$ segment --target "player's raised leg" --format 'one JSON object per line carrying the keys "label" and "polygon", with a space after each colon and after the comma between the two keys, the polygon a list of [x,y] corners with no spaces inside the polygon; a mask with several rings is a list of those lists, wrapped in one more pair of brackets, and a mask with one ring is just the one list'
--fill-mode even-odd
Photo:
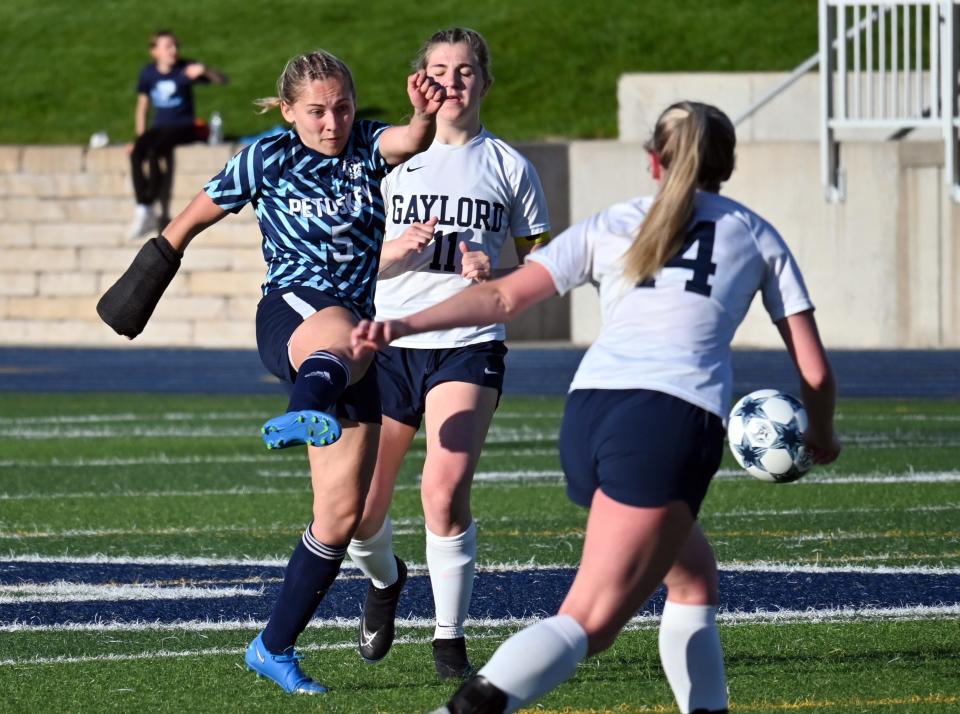
{"label": "player's raised leg", "polygon": [[[294,331],[289,343],[290,362],[298,367],[286,413],[267,421],[261,430],[267,448],[283,448],[298,445],[324,446],[333,443],[340,438],[341,427],[334,413],[334,405],[347,386],[358,381],[363,377],[370,360],[357,361],[353,359],[348,339],[356,320],[350,311],[338,306],[331,306],[309,315]],[[286,299],[295,303],[299,298],[291,293]],[[314,308],[304,303],[303,310]]]}
{"label": "player's raised leg", "polygon": [[494,388],[461,382],[444,382],[433,387],[426,396],[427,455],[424,466],[421,492],[426,528],[426,554],[435,606],[436,622],[433,645],[435,667],[440,678],[465,677],[473,670],[467,656],[464,627],[472,594],[475,571],[477,539],[470,503],[470,494],[473,476],[498,399],[498,391]]}

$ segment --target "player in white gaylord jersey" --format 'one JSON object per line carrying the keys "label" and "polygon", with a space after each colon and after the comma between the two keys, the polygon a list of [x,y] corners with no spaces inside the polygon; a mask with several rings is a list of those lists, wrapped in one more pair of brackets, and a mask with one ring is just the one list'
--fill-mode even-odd
{"label": "player in white gaylord jersey", "polygon": [[[432,217],[433,239],[421,252],[413,251],[381,268],[375,297],[378,318],[395,319],[432,306],[469,286],[472,281],[463,276],[463,255],[482,252],[489,264],[496,265],[507,238],[513,236],[522,257],[550,230],[545,197],[537,173],[528,160],[502,140],[483,128],[463,145],[444,143],[439,139],[423,152],[388,174],[382,185],[386,215],[386,241],[398,238],[413,224],[424,224]],[[410,336],[394,342],[394,347],[451,348],[493,340],[505,340],[504,324],[460,327]],[[385,255],[392,249],[385,244]]]}
{"label": "player in white gaylord jersey", "polygon": [[753,211],[717,193],[733,171],[735,135],[731,121],[716,107],[685,101],[668,108],[659,119],[648,148],[653,176],[661,183],[656,197],[618,204],[573,227],[528,258],[523,270],[465,292],[421,313],[385,323],[360,322],[352,339],[358,355],[412,333],[510,317],[549,296],[588,282],[599,285],[603,310],[603,331],[582,362],[572,384],[560,433],[561,459],[571,500],[590,509],[580,568],[558,615],[541,621],[508,639],[476,676],[467,681],[440,711],[452,714],[513,712],[565,681],[585,657],[610,647],[623,627],[662,582],[668,588],[659,637],[661,660],[681,713],[727,713],[726,679],[715,617],[719,600],[715,557],[695,518],[723,453],[723,419],[730,397],[730,342],[757,291],[796,365],[810,422],[805,439],[815,461],[828,464],[841,450],[833,431],[835,384],[797,264],[777,232]]}
{"label": "player in white gaylord jersey", "polygon": [[[471,671],[463,629],[472,593],[476,554],[476,530],[469,502],[473,473],[504,383],[505,327],[494,321],[480,326],[465,326],[409,336],[376,355],[383,419],[377,463],[363,518],[348,553],[371,580],[358,632],[359,652],[370,663],[385,657],[394,638],[394,617],[405,578],[405,565],[393,555],[388,512],[398,471],[421,422],[426,419],[427,451],[421,483],[426,532],[426,556],[436,608],[436,625],[432,646],[437,674],[442,678],[467,676]],[[545,197],[535,169],[522,155],[480,125],[481,102],[491,83],[488,48],[479,33],[461,27],[436,32],[424,45],[415,65],[445,87],[447,98],[438,115],[438,132],[432,146],[389,173],[382,184],[387,229],[375,299],[377,315],[387,319],[400,318],[435,304],[491,277],[507,239],[513,239],[520,259],[548,240],[549,223]]]}

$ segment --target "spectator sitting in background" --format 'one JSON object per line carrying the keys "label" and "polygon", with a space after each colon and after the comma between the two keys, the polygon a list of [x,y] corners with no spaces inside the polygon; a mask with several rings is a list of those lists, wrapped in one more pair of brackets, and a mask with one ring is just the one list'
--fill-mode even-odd
{"label": "spectator sitting in background", "polygon": [[[228,78],[220,72],[196,61],[180,58],[178,40],[172,32],[163,29],[152,34],[149,52],[154,61],[141,69],[137,89],[138,93],[135,114],[136,141],[127,147],[131,157],[132,180],[137,204],[135,216],[128,235],[133,238],[161,230],[169,220],[169,203],[172,186],[173,150],[176,145],[190,143],[198,139],[192,88],[193,83],[208,83],[225,84]],[[152,104],[154,111],[152,126],[147,128],[148,110]],[[159,219],[154,212],[154,203],[159,200],[162,205]]]}

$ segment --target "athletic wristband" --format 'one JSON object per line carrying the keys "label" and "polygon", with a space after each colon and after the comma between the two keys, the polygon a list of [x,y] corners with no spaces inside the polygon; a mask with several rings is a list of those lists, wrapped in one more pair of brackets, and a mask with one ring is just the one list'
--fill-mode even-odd
{"label": "athletic wristband", "polygon": [[96,308],[101,319],[117,333],[132,339],[142,332],[165,290],[180,267],[181,257],[163,235],[147,241],[136,255],[130,266],[104,294],[99,301]]}

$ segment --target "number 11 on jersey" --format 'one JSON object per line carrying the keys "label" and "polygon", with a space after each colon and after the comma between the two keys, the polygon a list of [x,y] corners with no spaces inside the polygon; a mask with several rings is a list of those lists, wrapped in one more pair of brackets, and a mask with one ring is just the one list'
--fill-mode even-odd
{"label": "number 11 on jersey", "polygon": [[[430,270],[442,272],[457,272],[455,260],[459,233],[455,232],[449,233],[444,233],[437,231],[434,236],[434,251],[433,258],[429,266]],[[443,256],[445,250],[447,259],[443,262]]]}

